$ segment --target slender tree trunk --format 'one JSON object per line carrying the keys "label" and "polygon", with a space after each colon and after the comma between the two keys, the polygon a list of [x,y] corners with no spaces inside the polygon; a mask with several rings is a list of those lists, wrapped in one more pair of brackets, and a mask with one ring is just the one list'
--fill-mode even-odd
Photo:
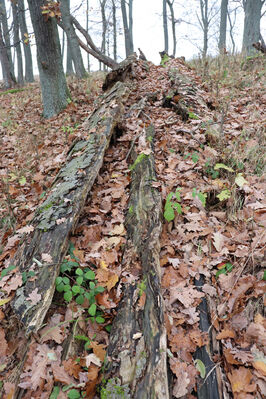
{"label": "slender tree trunk", "polygon": [[62,44],[61,49],[62,61],[64,61],[65,44],[65,37],[66,35],[64,30],[62,30]]}
{"label": "slender tree trunk", "polygon": [[23,47],[25,60],[25,81],[28,82],[33,82],[34,80],[33,70],[32,57],[31,49],[28,38],[28,32],[25,15],[25,11],[24,0],[18,0],[18,6],[19,10],[18,14],[19,18],[19,23],[21,35],[23,43]]}
{"label": "slender tree trunk", "polygon": [[[232,54],[236,53],[235,52],[235,42],[233,32],[233,27],[234,27],[232,22],[230,13],[228,11],[228,19],[230,27],[230,30],[229,31],[232,44]],[[236,12],[235,10],[234,12]]]}
{"label": "slender tree trunk", "polygon": [[12,8],[13,20],[13,28],[14,42],[14,46],[16,51],[17,61],[17,69],[18,73],[17,78],[17,82],[21,85],[23,85],[24,81],[23,76],[23,67],[22,54],[20,42],[19,29],[18,5],[16,1],[14,0],[11,3]]}
{"label": "slender tree trunk", "polygon": [[73,64],[72,60],[71,47],[69,43],[69,39],[67,37],[67,51],[66,68],[66,72],[67,76],[69,76],[74,75],[74,71]]}
{"label": "slender tree trunk", "polygon": [[126,58],[134,52],[133,44],[132,29],[133,31],[132,24],[133,26],[132,17],[132,6],[133,0],[129,0],[129,19],[127,15],[126,4],[125,0],[121,0],[121,6],[123,22],[125,39],[125,42]]}
{"label": "slender tree trunk", "polygon": [[79,78],[84,78],[87,74],[84,66],[80,48],[75,30],[71,22],[70,7],[70,0],[61,0],[60,11],[61,9],[62,23],[68,39],[68,44],[71,48],[72,62],[73,60],[76,76]]}
{"label": "slender tree trunk", "polygon": [[220,20],[220,24],[219,43],[218,45],[220,53],[223,53],[226,48],[226,34],[227,24],[228,4],[228,0],[221,0],[221,5]]}
{"label": "slender tree trunk", "polygon": [[128,2],[129,14],[129,31],[130,47],[131,55],[134,51],[133,38],[133,0],[129,0]]}
{"label": "slender tree trunk", "polygon": [[112,10],[113,28],[113,57],[116,63],[117,60],[117,24],[116,13],[116,9],[115,0],[112,0]]}
{"label": "slender tree trunk", "polygon": [[[102,36],[101,51],[105,56],[106,54],[106,42],[107,24],[106,16],[105,12],[106,0],[100,0],[100,4],[102,20]],[[105,72],[106,70],[106,66],[105,64],[103,68]]]}
{"label": "slender tree trunk", "polygon": [[62,62],[60,43],[56,22],[54,18],[48,18],[47,21],[41,11],[40,7],[44,5],[44,0],[28,0],[29,8],[37,46],[37,57],[40,80],[41,85],[43,108],[43,113],[44,117],[49,118],[57,114],[67,106],[68,102],[69,93],[66,82],[66,78],[64,72]]}
{"label": "slender tree trunk", "polygon": [[206,58],[208,47],[208,32],[209,28],[208,9],[208,0],[200,0],[201,19],[203,31],[203,53],[202,51],[203,58]]}
{"label": "slender tree trunk", "polygon": [[[89,0],[86,0],[86,30],[88,33],[89,29]],[[87,67],[89,73],[90,71],[90,56],[88,52],[87,54]]]}
{"label": "slender tree trunk", "polygon": [[12,80],[16,79],[15,78],[14,71],[14,66],[12,61],[11,46],[9,30],[8,26],[7,15],[6,11],[5,0],[0,0],[0,23],[2,23],[2,27],[3,31],[2,36],[3,34],[3,42],[5,43],[9,64],[9,68],[12,76],[13,76]]}
{"label": "slender tree trunk", "polygon": [[261,12],[262,6],[266,0],[243,0],[244,10],[245,14],[244,25],[244,29],[242,47],[242,51],[248,54],[253,54],[251,53],[255,51],[251,44],[260,41],[260,26]]}
{"label": "slender tree trunk", "polygon": [[10,70],[10,63],[8,57],[7,48],[4,42],[2,32],[2,28],[0,24],[0,59],[2,70],[3,77],[5,85],[7,89],[12,87],[16,82],[13,75]]}
{"label": "slender tree trunk", "polygon": [[167,0],[167,3],[169,7],[171,16],[172,33],[173,43],[173,55],[175,58],[176,52],[176,44],[177,46],[176,37],[176,25],[174,12],[173,3],[174,5],[174,0],[172,0],[172,2],[169,0]]}
{"label": "slender tree trunk", "polygon": [[168,55],[169,44],[168,35],[168,31],[167,14],[167,4],[166,0],[163,0],[163,21],[164,39],[164,50]]}

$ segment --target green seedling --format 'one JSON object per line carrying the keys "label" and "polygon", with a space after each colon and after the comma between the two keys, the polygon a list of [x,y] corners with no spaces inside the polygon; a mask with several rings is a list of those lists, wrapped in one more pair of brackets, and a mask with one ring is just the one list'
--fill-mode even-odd
{"label": "green seedling", "polygon": [[[181,188],[177,188],[175,194],[174,192],[170,192],[167,196],[165,205],[164,214],[164,218],[169,222],[175,219],[175,210],[178,214],[182,214],[182,208],[179,202],[181,202],[181,199],[180,194]],[[175,199],[176,201],[172,200]]]}

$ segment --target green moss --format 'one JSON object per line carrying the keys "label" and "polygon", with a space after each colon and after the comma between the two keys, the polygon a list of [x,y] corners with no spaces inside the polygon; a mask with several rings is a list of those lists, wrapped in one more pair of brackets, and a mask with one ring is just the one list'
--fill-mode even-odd
{"label": "green moss", "polygon": [[128,399],[130,398],[129,393],[129,389],[128,385],[121,385],[119,378],[114,378],[108,380],[105,387],[102,387],[100,393],[100,398],[103,399]]}
{"label": "green moss", "polygon": [[132,172],[136,167],[139,163],[140,163],[146,158],[149,156],[143,153],[142,153],[140,154],[139,154],[137,158],[133,164],[132,165],[131,164],[129,168]]}
{"label": "green moss", "polygon": [[129,207],[129,214],[132,215],[134,211],[134,209],[132,205]]}
{"label": "green moss", "polygon": [[26,90],[24,89],[26,88],[22,88],[18,89],[11,89],[6,91],[0,92],[0,95],[11,94],[12,94]]}
{"label": "green moss", "polygon": [[199,120],[199,117],[195,114],[193,112],[189,112],[188,117],[189,115],[190,120],[191,119]]}

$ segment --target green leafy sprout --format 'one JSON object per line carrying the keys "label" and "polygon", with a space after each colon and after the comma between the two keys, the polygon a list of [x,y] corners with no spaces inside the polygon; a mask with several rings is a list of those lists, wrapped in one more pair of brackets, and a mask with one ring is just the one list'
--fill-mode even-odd
{"label": "green leafy sprout", "polygon": [[166,200],[164,211],[164,218],[169,222],[175,219],[175,210],[178,214],[182,214],[182,208],[180,203],[178,203],[182,201],[181,200],[180,194],[181,188],[177,188],[175,193],[173,192],[171,192],[167,195]]}

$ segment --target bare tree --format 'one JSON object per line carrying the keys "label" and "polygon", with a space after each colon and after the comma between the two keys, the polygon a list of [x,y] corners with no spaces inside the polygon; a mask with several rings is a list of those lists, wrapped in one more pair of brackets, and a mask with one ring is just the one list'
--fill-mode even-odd
{"label": "bare tree", "polygon": [[62,23],[67,36],[67,41],[71,55],[72,61],[73,61],[76,75],[79,78],[84,78],[87,74],[84,66],[80,48],[77,36],[74,28],[71,22],[70,7],[70,0],[61,0],[60,5]]}
{"label": "bare tree", "polygon": [[11,3],[12,8],[13,22],[13,38],[16,55],[17,61],[17,82],[21,85],[23,85],[24,81],[23,76],[23,67],[22,54],[20,42],[20,38],[19,31],[20,31],[19,26],[19,12],[18,5],[16,0],[13,0]]}
{"label": "bare tree", "polygon": [[8,25],[7,15],[5,3],[5,0],[0,0],[0,24],[2,27],[2,39],[6,49],[5,52],[7,53],[9,69],[12,77],[12,81],[15,81],[14,68],[12,60],[11,50],[10,31]]}
{"label": "bare tree", "polygon": [[125,39],[125,42],[126,58],[134,52],[133,37],[133,0],[129,0],[127,6],[128,4],[128,13],[127,11],[126,2],[125,0],[121,0],[121,6],[123,22]]}
{"label": "bare tree", "polygon": [[29,41],[29,36],[26,22],[25,13],[24,0],[18,0],[18,5],[19,13],[18,11],[20,29],[23,45],[24,54],[25,62],[25,81],[28,82],[33,82],[34,80],[33,69],[32,56],[31,49]]}
{"label": "bare tree", "polygon": [[164,50],[168,55],[169,42],[168,33],[168,29],[167,12],[167,0],[163,0],[163,22],[164,40]]}

